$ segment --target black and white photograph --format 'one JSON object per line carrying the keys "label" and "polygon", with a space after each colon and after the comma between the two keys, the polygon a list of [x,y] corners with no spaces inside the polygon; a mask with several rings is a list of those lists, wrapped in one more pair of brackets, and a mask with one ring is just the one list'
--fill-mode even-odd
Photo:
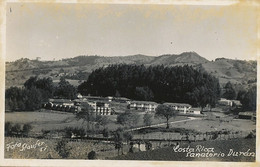
{"label": "black and white photograph", "polygon": [[122,163],[145,163],[150,166],[166,163],[173,165],[180,162],[209,163],[215,166],[220,163],[244,162],[240,164],[256,166],[260,164],[257,157],[259,126],[257,126],[257,73],[259,21],[259,3],[255,1],[236,1],[228,0],[217,3],[213,1],[168,1],[134,2],[124,1],[98,2],[84,1],[78,2],[67,0],[57,2],[56,1],[5,1],[4,24],[1,33],[4,43],[2,48],[1,65],[3,92],[1,122],[4,129],[1,138],[1,159],[5,165],[36,165],[39,159],[42,165],[47,161],[61,160],[59,166],[71,164],[76,166],[77,161],[99,165]]}

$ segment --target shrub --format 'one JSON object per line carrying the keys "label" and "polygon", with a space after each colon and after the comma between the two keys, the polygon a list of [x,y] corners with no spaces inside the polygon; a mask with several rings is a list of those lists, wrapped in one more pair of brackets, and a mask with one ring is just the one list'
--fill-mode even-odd
{"label": "shrub", "polygon": [[41,130],[42,134],[43,137],[50,133],[50,130]]}
{"label": "shrub", "polygon": [[214,132],[216,133],[213,133],[212,139],[214,140],[218,138],[218,132]]}
{"label": "shrub", "polygon": [[76,136],[80,136],[81,138],[85,137],[86,133],[84,128],[75,128],[74,127],[73,132]]}
{"label": "shrub", "polygon": [[14,135],[19,136],[20,135],[22,131],[21,126],[21,124],[17,123],[11,128],[11,134]]}
{"label": "shrub", "polygon": [[12,126],[13,126],[11,122],[6,122],[5,125],[5,136],[11,136],[12,134]]}
{"label": "shrub", "polygon": [[76,128],[69,127],[66,127],[65,130],[65,135],[67,138],[71,138],[73,134],[74,135],[77,137],[79,136],[79,137],[83,138],[86,134],[85,129],[83,128],[74,127]]}
{"label": "shrub", "polygon": [[65,130],[65,137],[70,138],[72,137],[73,129],[72,127],[66,127]]}
{"label": "shrub", "polygon": [[251,132],[244,138],[246,139],[255,138],[257,136],[253,133]]}
{"label": "shrub", "polygon": [[62,140],[58,142],[55,148],[55,149],[59,155],[63,158],[68,158],[70,153],[70,151],[72,148],[67,146],[67,142],[63,140]]}
{"label": "shrub", "polygon": [[133,147],[134,143],[132,142],[130,142],[130,144],[129,153],[133,153],[134,151],[133,152]]}
{"label": "shrub", "polygon": [[28,136],[29,133],[32,129],[33,128],[31,124],[27,123],[28,124],[24,124],[23,127],[22,131],[23,135]]}
{"label": "shrub", "polygon": [[151,150],[152,148],[152,143],[150,141],[146,141],[145,144],[146,151],[147,150]]}
{"label": "shrub", "polygon": [[104,137],[108,138],[109,136],[109,132],[108,128],[105,128],[105,130],[104,128],[102,132],[103,136]]}
{"label": "shrub", "polygon": [[92,151],[88,153],[88,159],[96,159],[96,152],[94,151]]}

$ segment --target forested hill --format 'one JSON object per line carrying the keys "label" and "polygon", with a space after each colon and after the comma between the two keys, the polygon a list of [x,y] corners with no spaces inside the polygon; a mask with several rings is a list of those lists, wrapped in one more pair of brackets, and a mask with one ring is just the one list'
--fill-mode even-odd
{"label": "forested hill", "polygon": [[185,52],[179,55],[167,54],[169,55],[153,56],[140,55],[122,56],[109,57],[97,56],[79,56],[72,58],[55,61],[46,61],[23,59],[16,60],[15,62],[6,62],[6,88],[13,86],[22,86],[24,82],[32,76],[48,77],[52,78],[54,82],[59,80],[60,76],[65,76],[65,78],[70,79],[74,85],[78,85],[82,81],[86,80],[92,71],[101,67],[106,67],[112,64],[132,64],[150,66],[162,65],[167,66],[182,66],[186,64],[191,65],[197,69],[202,67],[209,73],[213,75],[219,79],[221,85],[230,81],[235,84],[240,84],[246,86],[249,84],[256,84],[256,61],[248,61],[236,60],[221,58],[214,61],[209,61],[201,56],[194,52]]}

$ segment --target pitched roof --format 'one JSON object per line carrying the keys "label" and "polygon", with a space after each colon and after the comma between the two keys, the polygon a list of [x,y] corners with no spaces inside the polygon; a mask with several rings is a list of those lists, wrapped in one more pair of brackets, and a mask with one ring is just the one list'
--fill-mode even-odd
{"label": "pitched roof", "polygon": [[56,103],[72,103],[74,102],[68,99],[49,99],[49,102]]}
{"label": "pitched roof", "polygon": [[95,99],[108,100],[108,98],[106,97],[92,96],[84,96],[81,98],[91,99]]}
{"label": "pitched roof", "polygon": [[245,112],[239,112],[239,115],[249,116],[253,116],[257,114],[254,112],[247,111]]}
{"label": "pitched roof", "polygon": [[196,107],[198,108],[193,108],[193,107],[188,110],[195,110],[193,111],[197,110],[195,111],[201,111],[201,108]]}
{"label": "pitched roof", "polygon": [[178,106],[182,106],[191,107],[191,105],[190,104],[182,103],[164,103],[164,105]]}
{"label": "pitched roof", "polygon": [[158,104],[156,102],[148,101],[131,101],[131,103],[145,104]]}
{"label": "pitched roof", "polygon": [[114,97],[115,100],[124,100],[129,101],[131,99],[124,97]]}

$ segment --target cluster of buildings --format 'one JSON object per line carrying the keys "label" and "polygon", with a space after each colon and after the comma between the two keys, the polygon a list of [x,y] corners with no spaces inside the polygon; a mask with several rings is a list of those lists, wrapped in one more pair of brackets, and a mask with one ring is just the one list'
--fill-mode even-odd
{"label": "cluster of buildings", "polygon": [[[43,105],[44,108],[55,110],[70,112],[79,112],[83,110],[85,109],[83,108],[89,107],[89,109],[92,114],[101,115],[111,115],[115,114],[115,112],[113,108],[109,105],[113,102],[123,103],[127,104],[127,108],[133,110],[143,111],[148,112],[155,112],[159,104],[155,102],[151,101],[137,101],[131,100],[127,98],[121,97],[108,97],[86,96],[82,96],[81,94],[77,94],[77,99],[73,100],[63,99],[49,99],[49,102]],[[198,115],[202,114],[201,112],[201,108],[195,108],[190,105],[191,104],[181,103],[165,103],[163,104],[172,107],[173,109],[178,111],[180,115]],[[241,104],[239,101],[235,100],[220,99],[218,102],[221,105],[232,106],[237,105],[235,106],[240,106]]]}
{"label": "cluster of buildings", "polygon": [[91,114],[100,115],[110,115],[114,114],[114,112],[109,103],[108,103],[102,99],[98,99],[97,97],[93,97],[89,96],[89,98],[84,97],[73,100],[65,99],[49,99],[49,102],[44,104],[43,103],[43,108],[54,110],[69,112],[79,112],[85,110],[87,107]]}
{"label": "cluster of buildings", "polygon": [[49,99],[48,103],[43,104],[43,108],[60,111],[71,112],[79,112],[83,110],[87,107],[92,114],[99,115],[111,115],[116,114],[114,110],[110,105],[112,101],[120,103],[129,103],[130,99],[122,97],[107,97],[87,96],[82,96],[81,94],[77,94],[77,99],[73,100],[65,99]]}
{"label": "cluster of buildings", "polygon": [[[155,102],[149,101],[131,101],[130,99],[118,97],[119,98],[113,97],[105,97],[87,96],[83,96],[79,94],[77,99],[73,100],[63,99],[49,99],[49,102],[44,104],[43,108],[54,110],[69,112],[79,112],[83,110],[87,107],[89,107],[89,111],[93,114],[100,115],[111,115],[115,114],[115,113],[114,109],[110,107],[111,102],[127,103],[127,108],[133,110],[143,111],[148,112],[155,112],[157,107],[159,104]],[[192,108],[192,106],[188,104],[182,103],[164,103],[164,104],[169,106],[175,109],[175,110],[179,111],[180,114],[201,114],[201,110],[198,108]]]}

